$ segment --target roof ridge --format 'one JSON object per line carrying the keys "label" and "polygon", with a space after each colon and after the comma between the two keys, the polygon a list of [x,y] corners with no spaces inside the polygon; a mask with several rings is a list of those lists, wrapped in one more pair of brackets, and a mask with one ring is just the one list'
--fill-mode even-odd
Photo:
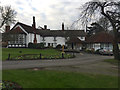
{"label": "roof ridge", "polygon": [[17,24],[21,24],[32,28],[32,26],[19,22],[17,22]]}

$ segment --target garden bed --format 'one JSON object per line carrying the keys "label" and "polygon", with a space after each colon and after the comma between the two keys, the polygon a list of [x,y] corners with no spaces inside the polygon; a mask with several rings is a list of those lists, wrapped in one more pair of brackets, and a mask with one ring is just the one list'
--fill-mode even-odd
{"label": "garden bed", "polygon": [[1,85],[2,83],[2,89],[9,90],[22,90],[22,87],[18,84],[14,82],[8,81],[2,81]]}
{"label": "garden bed", "polygon": [[[58,49],[48,49],[50,48],[46,49],[35,49],[21,48],[2,48],[2,60],[38,60],[42,59],[40,60],[49,59],[63,59],[62,54],[62,52],[57,50]],[[69,58],[73,58],[74,56],[70,54],[66,53],[64,53],[64,59]],[[41,57],[40,55],[41,53]]]}
{"label": "garden bed", "polygon": [[67,59],[76,57],[70,54],[65,54],[67,53],[64,54],[60,53],[62,54],[54,55],[40,54],[26,54],[18,56],[13,58],[9,58],[8,60],[47,60],[50,59],[48,60],[53,59]]}

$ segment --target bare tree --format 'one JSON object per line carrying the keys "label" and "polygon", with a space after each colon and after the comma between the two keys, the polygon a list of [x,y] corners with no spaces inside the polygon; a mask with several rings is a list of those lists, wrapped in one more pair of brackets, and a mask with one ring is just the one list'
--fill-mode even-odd
{"label": "bare tree", "polygon": [[114,0],[115,1],[111,0],[98,0],[97,2],[93,0],[93,1],[88,2],[83,5],[82,10],[80,17],[78,21],[80,21],[80,19],[83,23],[87,22],[91,22],[90,21],[93,16],[95,17],[96,15],[98,19],[99,17],[97,16],[101,16],[100,15],[105,17],[109,20],[112,27],[114,33],[113,48],[114,57],[115,59],[119,59],[120,60],[119,52],[118,41],[118,30],[120,30],[120,1]]}
{"label": "bare tree", "polygon": [[8,25],[15,23],[16,19],[15,21],[16,14],[17,14],[15,10],[10,7],[12,6],[4,6],[6,7],[0,6],[0,28],[2,28],[5,24]]}
{"label": "bare tree", "polygon": [[111,25],[109,21],[106,17],[101,17],[97,22],[99,25],[103,27],[106,32],[109,32],[111,28]]}
{"label": "bare tree", "polygon": [[101,25],[95,22],[91,24],[91,27],[87,27],[86,33],[87,31],[87,37],[88,37],[97,33],[101,32],[102,31],[106,31]]}

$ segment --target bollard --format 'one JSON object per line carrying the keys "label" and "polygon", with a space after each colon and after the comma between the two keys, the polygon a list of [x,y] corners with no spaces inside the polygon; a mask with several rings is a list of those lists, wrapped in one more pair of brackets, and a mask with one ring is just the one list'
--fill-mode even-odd
{"label": "bollard", "polygon": [[64,53],[62,53],[62,58],[64,58]]}
{"label": "bollard", "polygon": [[40,58],[41,60],[41,56],[42,56],[40,52]]}
{"label": "bollard", "polygon": [[10,54],[8,54],[8,60],[10,60]]}
{"label": "bollard", "polygon": [[73,51],[73,58],[75,56]]}

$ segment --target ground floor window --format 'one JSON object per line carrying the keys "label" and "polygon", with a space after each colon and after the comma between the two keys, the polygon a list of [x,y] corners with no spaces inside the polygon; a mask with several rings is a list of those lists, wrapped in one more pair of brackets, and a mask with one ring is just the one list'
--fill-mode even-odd
{"label": "ground floor window", "polygon": [[112,49],[113,47],[114,46],[110,43],[101,43],[100,47],[101,49],[104,48],[108,48]]}
{"label": "ground floor window", "polygon": [[50,45],[50,43],[48,43],[48,48]]}
{"label": "ground floor window", "polygon": [[53,47],[54,43],[48,43],[48,47],[51,46]]}
{"label": "ground floor window", "polygon": [[12,34],[12,38],[13,37],[15,38],[11,40],[10,39],[9,44],[21,44],[21,45],[26,43],[26,35],[24,34]]}

